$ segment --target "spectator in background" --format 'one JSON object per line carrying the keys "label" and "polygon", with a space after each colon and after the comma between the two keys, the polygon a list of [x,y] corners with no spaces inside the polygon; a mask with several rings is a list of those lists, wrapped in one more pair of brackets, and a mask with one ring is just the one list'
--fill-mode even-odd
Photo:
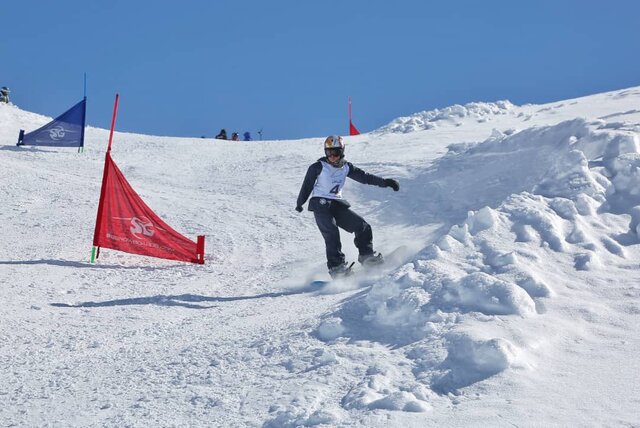
{"label": "spectator in background", "polygon": [[227,140],[227,134],[225,129],[221,129],[220,133],[214,138],[218,139]]}
{"label": "spectator in background", "polygon": [[10,102],[9,97],[10,90],[6,86],[2,86],[4,87],[0,88],[0,102],[9,104],[8,103]]}
{"label": "spectator in background", "polygon": [[246,141],[252,141],[251,137],[250,132],[244,132],[243,137],[245,142]]}
{"label": "spectator in background", "polygon": [[233,132],[232,135],[231,140],[236,141],[240,140],[239,139],[239,136],[237,132]]}

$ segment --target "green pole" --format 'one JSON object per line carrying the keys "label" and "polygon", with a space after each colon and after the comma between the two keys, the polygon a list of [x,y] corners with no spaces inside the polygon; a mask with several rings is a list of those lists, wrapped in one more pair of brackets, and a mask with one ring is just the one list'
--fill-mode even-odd
{"label": "green pole", "polygon": [[91,264],[94,264],[95,262],[96,248],[94,245],[92,248],[91,260]]}

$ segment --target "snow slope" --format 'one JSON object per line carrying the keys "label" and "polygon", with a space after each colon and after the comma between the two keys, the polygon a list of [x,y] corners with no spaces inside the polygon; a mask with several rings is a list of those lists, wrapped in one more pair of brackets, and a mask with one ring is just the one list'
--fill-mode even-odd
{"label": "snow slope", "polygon": [[[386,269],[316,290],[309,282],[324,275],[324,247],[311,214],[292,210],[307,166],[321,155],[321,138],[292,141],[234,142],[115,133],[112,156],[133,187],[168,224],[188,236],[207,234],[206,265],[191,265],[103,250],[97,265],[89,260],[108,131],[88,127],[84,154],[71,149],[15,147],[19,128],[32,130],[51,119],[0,104],[0,400],[0,426],[406,426],[640,426],[639,352],[640,290],[639,258],[640,208],[640,87],[544,105],[515,106],[507,101],[456,106],[401,118],[374,132],[347,138],[347,158],[369,172],[401,180],[401,192],[348,182],[344,194],[373,226],[376,249],[396,256]],[[347,233],[343,244],[349,260],[358,257]]]}

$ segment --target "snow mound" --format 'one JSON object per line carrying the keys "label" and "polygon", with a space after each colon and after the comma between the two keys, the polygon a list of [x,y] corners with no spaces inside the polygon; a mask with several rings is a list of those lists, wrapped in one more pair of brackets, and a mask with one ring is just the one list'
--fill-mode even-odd
{"label": "snow mound", "polygon": [[[547,312],[544,300],[553,298],[566,283],[556,281],[564,271],[596,271],[608,264],[618,263],[626,257],[625,246],[637,243],[640,226],[640,159],[636,133],[604,126],[602,122],[576,119],[552,126],[531,128],[508,135],[496,133],[482,143],[451,147],[449,153],[418,178],[428,185],[423,206],[430,207],[425,198],[432,198],[433,210],[454,218],[457,213],[467,211],[467,216],[415,256],[414,260],[372,286],[368,292],[345,303],[332,319],[341,318],[342,334],[352,340],[371,340],[403,349],[405,357],[412,363],[414,380],[438,394],[460,393],[461,389],[492,377],[514,366],[529,368],[520,358],[532,350],[529,344],[541,342],[546,332],[538,328]],[[370,389],[360,387],[346,396],[346,407],[382,408],[407,411],[412,398],[397,385],[381,398]],[[505,327],[504,318],[515,317],[530,326],[525,332]]]}
{"label": "snow mound", "polygon": [[474,119],[480,123],[492,120],[492,116],[511,114],[515,106],[507,100],[490,103],[483,103],[475,102],[462,105],[455,105],[441,109],[435,109],[414,114],[410,116],[397,118],[388,124],[374,131],[376,133],[406,133],[430,129],[440,126],[458,126],[461,119],[468,118]]}
{"label": "snow mound", "polygon": [[638,202],[634,185],[637,174],[635,170],[637,138],[636,134],[628,131],[603,129],[601,121],[588,121],[584,119],[575,119],[552,126],[530,128],[508,134],[498,133],[481,143],[450,146],[447,154],[436,161],[413,179],[402,184],[412,195],[412,207],[423,207],[425,213],[443,221],[459,222],[464,220],[463,215],[469,211],[477,211],[487,206],[496,208],[511,195],[528,192],[549,197],[560,197],[574,199],[579,210],[591,209],[583,204],[581,198],[595,199],[596,207],[607,197],[611,209],[617,212],[626,212]]}

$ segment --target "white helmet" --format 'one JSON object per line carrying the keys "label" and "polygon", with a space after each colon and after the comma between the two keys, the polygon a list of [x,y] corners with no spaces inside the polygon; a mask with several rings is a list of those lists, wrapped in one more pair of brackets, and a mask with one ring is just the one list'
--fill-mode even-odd
{"label": "white helmet", "polygon": [[[344,151],[345,145],[341,136],[332,135],[326,138],[324,144],[324,150],[328,160],[332,156],[338,156],[340,160],[344,158]],[[329,160],[330,162],[334,161]]]}
{"label": "white helmet", "polygon": [[341,136],[339,136],[331,135],[326,138],[324,144],[324,148],[327,149],[335,148],[339,148],[344,150],[345,145]]}

